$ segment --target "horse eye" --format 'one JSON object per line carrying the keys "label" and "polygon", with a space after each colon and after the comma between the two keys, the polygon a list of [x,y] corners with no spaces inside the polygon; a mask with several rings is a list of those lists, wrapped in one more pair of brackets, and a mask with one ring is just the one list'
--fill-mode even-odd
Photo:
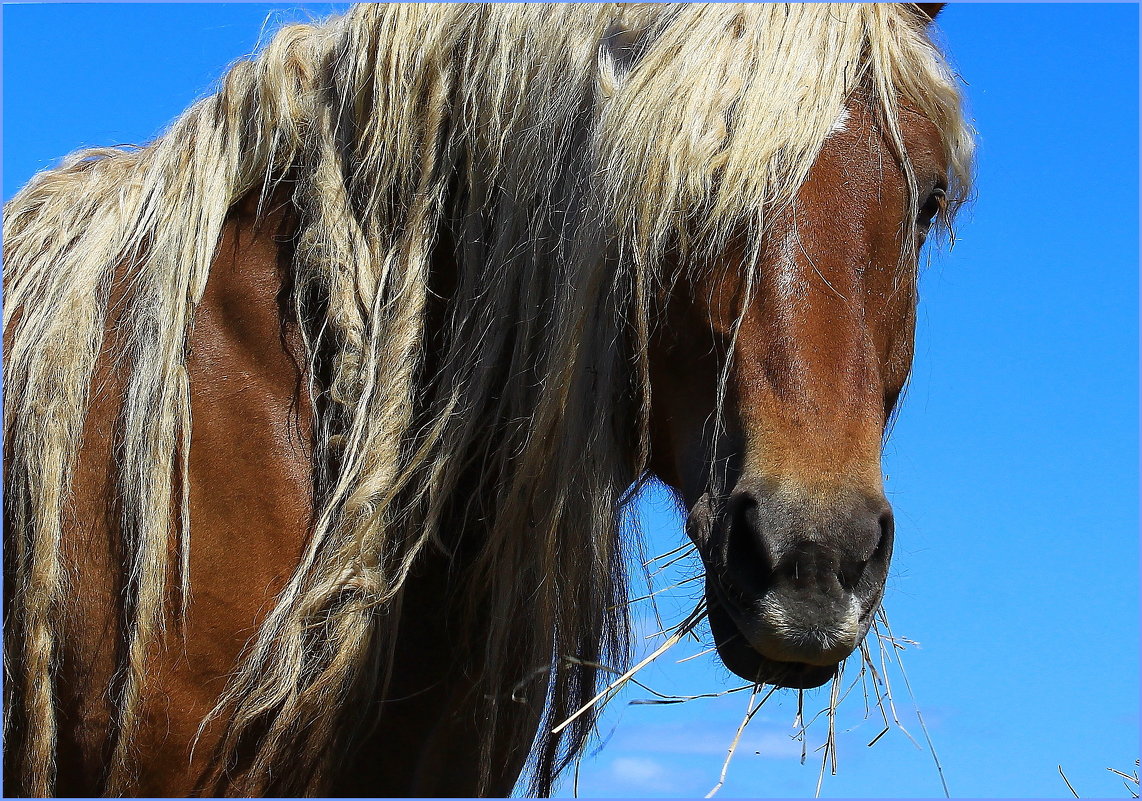
{"label": "horse eye", "polygon": [[930,228],[933,221],[942,210],[946,207],[947,201],[945,189],[936,186],[932,191],[919,209],[916,225],[921,235],[926,234]]}

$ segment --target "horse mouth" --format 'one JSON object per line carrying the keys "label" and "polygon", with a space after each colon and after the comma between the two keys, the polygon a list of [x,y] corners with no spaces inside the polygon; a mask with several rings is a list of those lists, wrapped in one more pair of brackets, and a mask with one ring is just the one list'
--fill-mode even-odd
{"label": "horse mouth", "polygon": [[707,581],[707,614],[715,644],[720,658],[729,670],[747,681],[769,684],[790,689],[812,689],[828,683],[836,674],[839,663],[827,665],[782,661],[769,658],[752,647],[730,613],[732,602],[725,598],[716,581]]}

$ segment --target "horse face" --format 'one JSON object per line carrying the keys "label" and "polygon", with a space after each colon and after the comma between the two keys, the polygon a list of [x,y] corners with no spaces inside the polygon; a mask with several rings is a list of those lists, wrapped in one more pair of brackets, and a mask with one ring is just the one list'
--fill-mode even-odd
{"label": "horse face", "polygon": [[[893,516],[881,485],[880,454],[887,421],[908,376],[912,360],[916,296],[916,249],[941,201],[947,168],[936,127],[916,113],[901,111],[901,127],[918,186],[919,219],[911,219],[905,176],[869,109],[855,101],[845,109],[790,210],[770,222],[762,246],[762,268],[743,310],[742,250],[728,253],[724,265],[672,291],[652,349],[652,469],[681,495],[690,511],[686,528],[704,560],[709,621],[723,662],[742,677],[796,688],[824,684],[865,636],[882,597],[893,541]],[[721,356],[732,349],[720,425],[715,425]]]}

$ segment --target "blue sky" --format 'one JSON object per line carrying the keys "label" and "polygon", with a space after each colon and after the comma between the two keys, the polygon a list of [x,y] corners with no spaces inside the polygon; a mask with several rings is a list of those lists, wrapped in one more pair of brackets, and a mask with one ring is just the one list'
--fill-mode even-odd
{"label": "blue sky", "polygon": [[[1070,797],[1055,766],[1060,765],[1083,797],[1125,797],[1126,791],[1107,768],[1129,771],[1138,755],[1138,6],[1131,5],[954,4],[940,17],[940,32],[964,81],[979,138],[977,202],[963,215],[954,251],[934,255],[922,279],[915,371],[904,409],[885,453],[886,486],[897,513],[897,544],[885,603],[896,634],[920,641],[902,657],[954,797]],[[188,5],[7,5],[4,19],[4,198],[36,172],[78,146],[147,141],[218,78],[227,63],[253,50],[265,22],[321,15],[340,6]],[[581,767],[580,795],[701,796],[713,786],[747,699],[739,694],[669,706],[627,705],[641,690],[613,704],[601,724],[607,745]],[[838,775],[825,775],[821,795],[837,797],[932,797],[942,793],[932,758],[895,729],[867,748],[883,725],[865,716],[859,686],[838,713]],[[721,796],[812,796],[818,779],[819,753],[799,765],[800,745],[790,739],[796,697],[778,695],[770,701],[744,735]],[[711,654],[676,664],[702,647],[686,645],[643,674],[658,691],[685,694],[719,691],[737,683]],[[661,494],[652,492],[639,509],[651,556],[682,544],[679,521]],[[902,723],[924,743],[897,669],[889,672]],[[668,622],[686,613],[696,583],[665,596],[659,610]],[[808,731],[810,750],[823,741],[825,727],[820,719]],[[805,695],[806,712],[818,710],[828,697],[819,691]],[[655,631],[647,605],[635,612],[641,631]],[[694,565],[682,563],[676,576],[694,575]]]}

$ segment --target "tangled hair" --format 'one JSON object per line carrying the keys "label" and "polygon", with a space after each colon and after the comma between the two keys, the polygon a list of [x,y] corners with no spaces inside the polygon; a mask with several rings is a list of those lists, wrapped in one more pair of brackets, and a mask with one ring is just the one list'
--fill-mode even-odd
{"label": "tangled hair", "polygon": [[[53,789],[55,753],[53,667],[69,594],[61,558],[62,521],[116,274],[129,284],[123,365],[129,377],[119,426],[117,489],[126,558],[124,660],[107,793],[129,792],[147,653],[193,596],[186,464],[191,428],[186,343],[228,212],[242,197],[286,192],[298,225],[291,267],[293,313],[302,332],[317,430],[314,460],[317,513],[302,559],[237,667],[212,717],[225,725],[216,763],[231,792],[285,795],[320,792],[357,722],[353,710],[384,684],[402,587],[426,549],[465,550],[458,593],[476,620],[465,647],[482,667],[487,756],[498,738],[532,739],[532,728],[508,722],[503,710],[521,681],[531,675],[547,708],[530,756],[531,791],[544,795],[593,730],[589,713],[555,736],[550,729],[594,694],[598,664],[620,665],[628,658],[621,520],[629,489],[648,467],[647,345],[655,299],[671,281],[666,264],[704,265],[741,231],[760,241],[768,214],[791,200],[848,97],[866,93],[914,188],[895,113],[905,101],[941,130],[956,200],[966,191],[971,143],[952,79],[915,9],[905,5],[388,5],[363,5],[322,24],[287,26],[257,56],[234,65],[215,94],[190,107],[154,144],[135,150],[87,150],[38,175],[4,208],[7,577],[11,599],[5,635],[5,732],[22,731],[10,759],[22,793],[45,796]],[[457,274],[439,331],[425,325],[437,252],[454,259]]]}

